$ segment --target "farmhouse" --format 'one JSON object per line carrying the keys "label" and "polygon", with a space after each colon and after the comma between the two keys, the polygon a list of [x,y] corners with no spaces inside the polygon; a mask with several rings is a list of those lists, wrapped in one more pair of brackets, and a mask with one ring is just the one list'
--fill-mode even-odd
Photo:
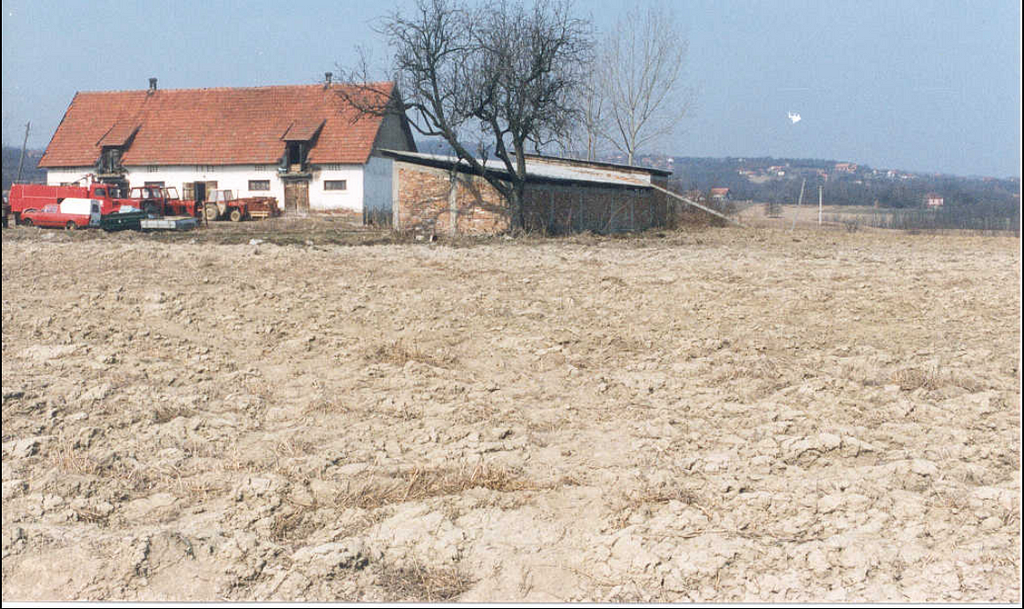
{"label": "farmhouse", "polygon": [[[76,93],[38,166],[47,169],[49,185],[75,182],[90,174],[99,180],[129,186],[158,185],[178,187],[184,198],[205,200],[217,189],[231,189],[236,196],[275,196],[286,212],[344,211],[391,218],[392,162],[380,156],[379,149],[415,151],[415,143],[405,116],[399,113],[382,117],[360,113],[338,94],[329,74],[322,85],[160,90],[152,78],[148,90]],[[376,86],[396,98],[398,93],[391,83]]]}
{"label": "farmhouse", "polygon": [[[654,187],[666,187],[669,171],[534,155],[527,156],[528,184],[521,213],[512,219],[498,192],[480,176],[473,175],[468,165],[449,157],[417,153],[407,118],[399,112],[382,117],[360,112],[342,96],[328,74],[323,85],[161,90],[151,78],[149,90],[77,93],[40,162],[51,185],[73,183],[87,177],[123,186],[155,185],[178,188],[184,199],[209,200],[215,190],[231,189],[236,196],[275,196],[286,213],[341,212],[360,213],[364,221],[438,234],[502,232],[514,225],[557,233],[574,231],[619,232],[664,225],[668,216],[665,196]],[[398,92],[391,82],[373,86],[398,102]],[[503,176],[504,166],[495,159],[487,162],[488,171]]]}
{"label": "farmhouse", "polygon": [[931,208],[939,208],[943,206],[944,202],[944,198],[940,194],[934,193],[929,193],[924,196],[924,203],[926,207]]}
{"label": "farmhouse", "polygon": [[[496,189],[480,176],[473,174],[468,164],[452,157],[403,151],[381,150],[381,155],[394,161],[393,226],[397,229],[443,234],[484,234],[504,231],[514,223],[527,229],[558,233],[589,231],[603,233],[641,230],[666,224],[668,210],[666,196],[655,187],[665,188],[670,173],[664,170],[575,160],[539,155],[526,155],[527,182],[519,218],[511,218]],[[491,160],[486,162],[487,169],[499,176],[507,174],[502,163]]]}

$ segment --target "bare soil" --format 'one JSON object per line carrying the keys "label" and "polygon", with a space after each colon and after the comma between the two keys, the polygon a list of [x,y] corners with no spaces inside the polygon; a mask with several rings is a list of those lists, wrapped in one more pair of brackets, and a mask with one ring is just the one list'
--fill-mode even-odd
{"label": "bare soil", "polygon": [[1019,602],[1021,597],[1021,258],[1018,238],[732,228],[641,235],[432,243],[318,220],[217,227],[180,236],[6,229],[2,231],[3,599],[381,601]]}

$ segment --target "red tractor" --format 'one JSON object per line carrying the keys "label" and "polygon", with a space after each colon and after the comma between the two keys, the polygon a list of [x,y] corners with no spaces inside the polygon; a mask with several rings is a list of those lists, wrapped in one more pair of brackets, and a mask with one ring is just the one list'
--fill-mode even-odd
{"label": "red tractor", "polygon": [[166,216],[180,216],[199,217],[203,210],[203,204],[190,200],[183,200],[179,198],[176,187],[148,186],[130,188],[129,199],[136,202],[135,207],[151,215]]}
{"label": "red tractor", "polygon": [[212,194],[212,200],[204,202],[203,212],[208,221],[227,219],[237,222],[247,219],[260,219],[279,215],[276,197],[259,197],[235,198],[232,190],[215,190]]}

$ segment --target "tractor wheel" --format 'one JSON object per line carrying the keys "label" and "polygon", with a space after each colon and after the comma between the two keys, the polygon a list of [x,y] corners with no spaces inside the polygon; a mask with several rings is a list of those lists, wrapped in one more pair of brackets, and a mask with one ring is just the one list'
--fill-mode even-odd
{"label": "tractor wheel", "polygon": [[241,221],[242,217],[242,211],[237,208],[231,210],[229,218],[233,222],[237,222]]}
{"label": "tractor wheel", "polygon": [[22,218],[20,222],[22,226],[30,227],[34,224],[33,223],[31,218]]}
{"label": "tractor wheel", "polygon": [[68,221],[66,225],[65,224],[65,229],[69,231],[74,231],[78,229],[78,225],[73,221]]}
{"label": "tractor wheel", "polygon": [[216,221],[219,217],[219,211],[218,207],[215,203],[213,204],[205,204],[203,207],[203,212],[205,215],[207,221]]}

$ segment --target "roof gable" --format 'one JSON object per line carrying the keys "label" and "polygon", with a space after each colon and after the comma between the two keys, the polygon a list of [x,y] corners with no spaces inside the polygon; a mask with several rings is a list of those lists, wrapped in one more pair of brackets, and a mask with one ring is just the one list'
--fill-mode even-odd
{"label": "roof gable", "polygon": [[[263,87],[77,93],[38,165],[44,167],[90,166],[96,162],[103,146],[128,146],[122,157],[123,165],[181,165],[274,164],[281,158],[288,140],[316,140],[307,157],[310,163],[364,164],[369,157],[383,118],[361,113],[336,92],[340,86],[310,85]],[[394,85],[388,83],[377,87],[391,94]]]}

